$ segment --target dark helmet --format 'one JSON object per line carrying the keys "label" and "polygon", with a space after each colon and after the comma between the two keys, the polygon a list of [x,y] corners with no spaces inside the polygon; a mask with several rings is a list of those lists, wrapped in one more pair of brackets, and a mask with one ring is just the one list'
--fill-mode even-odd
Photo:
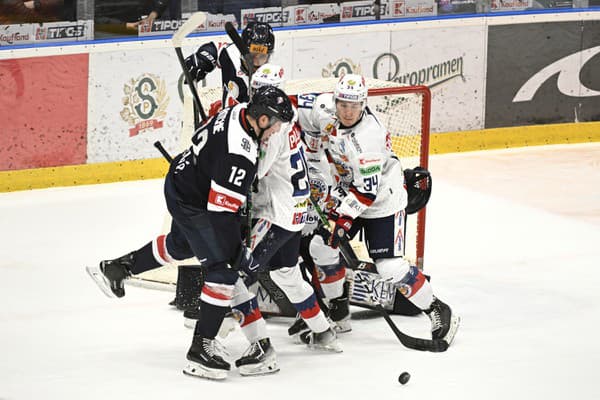
{"label": "dark helmet", "polygon": [[262,115],[266,115],[270,118],[275,118],[283,122],[288,122],[292,121],[294,114],[293,108],[291,102],[286,94],[280,89],[273,86],[264,86],[257,89],[247,107],[248,114],[257,120]]}
{"label": "dark helmet", "polygon": [[269,54],[273,51],[275,47],[275,38],[271,27],[268,23],[253,21],[248,23],[248,24],[244,29],[241,36],[243,41],[250,50],[252,44],[257,45],[261,45],[267,47]]}

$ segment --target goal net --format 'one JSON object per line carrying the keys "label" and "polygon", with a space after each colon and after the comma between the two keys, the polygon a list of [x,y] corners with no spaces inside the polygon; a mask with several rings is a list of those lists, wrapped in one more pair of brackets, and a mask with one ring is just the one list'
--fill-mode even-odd
{"label": "goal net", "polygon": [[[429,89],[423,86],[401,86],[397,83],[367,78],[368,96],[368,105],[391,134],[393,150],[400,160],[403,168],[412,168],[417,166],[428,167],[429,126],[431,97]],[[420,268],[423,268],[426,208],[407,218],[405,237],[405,256]],[[289,95],[332,92],[339,78],[323,78],[310,80],[291,80],[285,82],[284,91]],[[144,286],[152,285],[156,281],[158,288],[163,284],[175,285],[177,277],[177,267],[173,264],[136,276],[145,282]],[[182,147],[186,147],[193,132],[193,101],[188,92],[184,98],[183,131],[181,141]],[[200,88],[199,93],[200,99],[207,115],[211,104],[221,99],[222,88]],[[368,262],[369,258],[364,246],[361,242],[354,240],[352,245],[360,258]],[[192,259],[187,262],[178,262],[177,265],[198,263]],[[165,220],[165,230],[168,231],[169,223]]]}

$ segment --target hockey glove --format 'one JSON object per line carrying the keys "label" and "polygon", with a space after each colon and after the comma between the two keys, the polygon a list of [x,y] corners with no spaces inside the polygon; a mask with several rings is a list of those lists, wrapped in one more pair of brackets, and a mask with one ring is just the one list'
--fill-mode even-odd
{"label": "hockey glove", "polygon": [[350,216],[346,215],[340,214],[334,209],[328,213],[328,218],[336,223],[334,227],[328,244],[334,249],[338,247],[343,240],[347,240],[346,236],[347,232],[351,229],[353,220]]}
{"label": "hockey glove", "polygon": [[192,78],[197,82],[205,78],[208,73],[215,69],[216,64],[216,60],[214,55],[210,50],[206,49],[200,48],[196,53],[191,55],[185,59],[185,65],[189,72]]}

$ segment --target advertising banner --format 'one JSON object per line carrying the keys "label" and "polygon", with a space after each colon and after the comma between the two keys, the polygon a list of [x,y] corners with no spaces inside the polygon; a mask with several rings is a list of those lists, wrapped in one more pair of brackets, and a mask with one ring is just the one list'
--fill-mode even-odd
{"label": "advertising banner", "polygon": [[[158,19],[153,21],[152,24],[142,24],[138,25],[138,36],[151,36],[172,34],[177,31],[182,24],[185,23],[191,14],[183,14],[183,18],[180,20],[164,20]],[[213,31],[224,31],[225,22],[232,22],[237,28],[237,22],[233,14],[215,14],[207,13],[207,17],[206,21],[197,27],[193,33]]]}
{"label": "advertising banner", "polygon": [[380,79],[391,80],[407,85],[427,85],[432,91],[431,126],[433,132],[440,132],[483,129],[484,80],[485,66],[484,58],[486,25],[481,25],[423,29],[391,32],[391,51],[386,54],[380,54],[373,61],[373,77]]}
{"label": "advertising banner", "polygon": [[40,57],[0,60],[0,87],[2,91],[0,98],[0,113],[2,121],[0,128],[0,170],[14,170],[80,164],[84,164],[86,160],[87,102],[88,54],[71,55]]}
{"label": "advertising banner", "polygon": [[182,123],[181,118],[182,104],[178,90],[178,81],[181,74],[180,66],[171,47],[166,49],[151,49],[95,53],[90,55],[90,75],[88,149],[88,163],[155,158],[159,155],[152,144],[159,139],[170,152],[179,152],[179,141]]}
{"label": "advertising banner", "polygon": [[515,11],[524,10],[528,8],[531,8],[533,4],[533,0],[491,0],[490,11],[494,12],[498,12]]}
{"label": "advertising banner", "polygon": [[31,24],[16,24],[14,25],[3,25],[0,30],[0,46],[16,45],[33,43],[34,40],[33,27]]}
{"label": "advertising banner", "polygon": [[600,27],[600,21],[574,21],[565,22],[489,26],[486,99],[486,128],[539,124],[592,121],[600,121]]}
{"label": "advertising banner", "polygon": [[72,41],[89,40],[93,39],[93,21],[80,21],[72,22],[64,21],[62,22],[51,22],[35,24],[2,25],[0,32],[0,46],[25,44],[47,42],[57,42]]}

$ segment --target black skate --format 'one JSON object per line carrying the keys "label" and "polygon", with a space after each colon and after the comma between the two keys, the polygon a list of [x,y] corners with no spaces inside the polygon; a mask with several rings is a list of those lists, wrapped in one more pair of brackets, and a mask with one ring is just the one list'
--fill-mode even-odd
{"label": "black skate", "polygon": [[460,318],[453,313],[450,307],[438,299],[434,297],[434,300],[429,309],[423,311],[429,316],[432,325],[431,329],[432,335],[432,339],[441,339],[446,341],[450,345],[453,340],[460,323]]}
{"label": "black skate", "polygon": [[239,370],[240,375],[245,376],[262,375],[274,373],[278,372],[280,370],[276,360],[276,354],[270,342],[270,338],[265,338],[257,341],[253,342],[240,358],[235,363]]}
{"label": "black skate", "polygon": [[296,319],[292,325],[288,329],[288,335],[294,337],[294,342],[299,344],[302,343],[307,343],[307,341],[303,340],[302,341],[302,337],[307,335],[311,332],[310,329],[302,318],[298,315]]}
{"label": "black skate", "polygon": [[224,360],[218,352],[223,350],[220,343],[213,339],[206,338],[199,336],[194,336],[192,344],[187,354],[187,358],[188,362],[183,371],[184,374],[211,379],[218,380],[225,379],[230,368],[230,364]]}
{"label": "black skate", "polygon": [[323,350],[334,352],[341,352],[343,351],[337,339],[337,335],[333,328],[330,327],[326,330],[322,332],[317,333],[310,331],[306,334],[300,336],[301,340],[308,345],[308,347],[312,349]]}
{"label": "black skate", "polygon": [[329,311],[329,316],[333,323],[333,327],[337,333],[343,333],[350,332],[352,329],[350,320],[349,301],[348,297],[344,296],[336,298],[330,300]]}
{"label": "black skate", "polygon": [[122,298],[125,294],[124,285],[124,281],[131,276],[131,268],[134,263],[135,251],[128,254],[117,259],[101,261],[98,267],[85,267],[88,273],[106,295],[111,298],[115,297]]}

